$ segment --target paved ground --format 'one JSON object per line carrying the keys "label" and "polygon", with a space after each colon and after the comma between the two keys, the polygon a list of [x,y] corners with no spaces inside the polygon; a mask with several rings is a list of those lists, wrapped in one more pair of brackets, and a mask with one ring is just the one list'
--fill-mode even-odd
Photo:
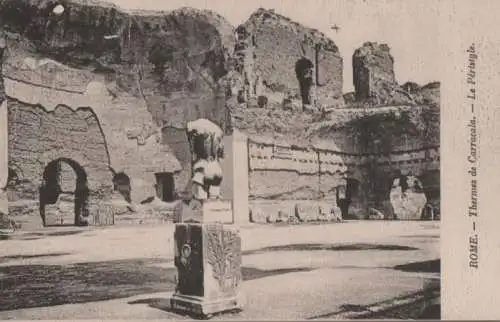
{"label": "paved ground", "polygon": [[[217,316],[213,319],[324,319],[353,318],[423,318],[422,310],[439,296],[439,222],[374,222],[362,221],[337,224],[291,226],[258,225],[241,228],[243,255],[243,292],[246,297],[246,308],[240,313]],[[173,225],[100,228],[55,228],[15,234],[11,239],[0,241],[0,319],[142,319],[189,318],[170,312],[168,298],[174,288],[173,245]]]}

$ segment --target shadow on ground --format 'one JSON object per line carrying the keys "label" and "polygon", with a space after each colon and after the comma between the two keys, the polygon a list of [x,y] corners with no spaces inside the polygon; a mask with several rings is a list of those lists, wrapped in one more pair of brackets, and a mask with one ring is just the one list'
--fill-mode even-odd
{"label": "shadow on ground", "polygon": [[67,236],[79,234],[85,232],[84,230],[72,230],[70,231],[63,231],[41,232],[30,232],[18,234],[16,233],[4,234],[0,234],[0,240],[36,240],[48,237]]}
{"label": "shadow on ground", "polygon": [[[422,288],[420,291],[389,300],[368,305],[346,304],[341,305],[338,311],[316,316],[309,317],[308,320],[324,319],[375,319],[420,320],[438,320],[441,318],[440,309],[440,278],[424,278],[422,281]],[[440,259],[417,262],[392,267],[392,269],[410,272],[440,273]]]}
{"label": "shadow on ground", "polygon": [[13,260],[18,260],[33,259],[44,258],[57,257],[62,256],[69,255],[72,253],[48,253],[50,254],[45,254],[25,255],[16,255],[4,256],[0,257],[0,263],[4,263]]}
{"label": "shadow on ground", "polygon": [[441,271],[440,259],[437,259],[433,260],[418,262],[414,262],[402,265],[398,265],[394,267],[394,269],[407,272],[413,272],[436,273],[440,273]]}
{"label": "shadow on ground", "polygon": [[[127,260],[59,265],[16,265],[0,267],[0,311],[67,304],[102,301],[158,292],[166,292],[173,291],[175,286],[174,278],[175,268],[166,268],[156,267],[152,264],[162,263],[166,260],[156,259],[137,259],[133,260]],[[307,271],[311,268],[295,269],[261,270],[256,268],[242,267],[243,280],[249,280],[300,271]],[[37,257],[54,256],[61,256],[65,254],[49,254],[45,255],[36,255]]]}
{"label": "shadow on ground", "polygon": [[28,240],[34,240],[41,239],[45,237],[50,237],[67,236],[79,234],[85,232],[84,230],[71,230],[69,231],[63,231],[41,232],[35,232],[25,233],[19,236],[14,237],[13,239]]}
{"label": "shadow on ground", "polygon": [[265,252],[286,251],[320,251],[324,250],[331,251],[364,251],[368,250],[375,251],[409,251],[418,250],[418,248],[411,247],[407,246],[397,245],[369,244],[363,244],[296,244],[265,247],[260,249],[243,252],[244,255],[256,254]]}

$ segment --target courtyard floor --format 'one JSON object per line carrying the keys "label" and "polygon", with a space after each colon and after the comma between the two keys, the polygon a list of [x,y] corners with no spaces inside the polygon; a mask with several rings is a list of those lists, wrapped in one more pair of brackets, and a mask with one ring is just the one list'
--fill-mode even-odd
{"label": "courtyard floor", "polygon": [[[440,252],[439,222],[368,221],[354,221],[338,224],[281,226],[269,225],[250,225],[241,228],[243,255],[243,291],[247,304],[242,312],[216,316],[212,319],[288,319],[403,318],[424,318],[426,308],[438,309],[439,299]],[[174,288],[173,241],[173,224],[157,225],[144,225],[98,228],[55,227],[15,233],[8,239],[0,241],[0,319],[189,319],[170,310],[168,299]],[[436,310],[430,318],[440,318]]]}

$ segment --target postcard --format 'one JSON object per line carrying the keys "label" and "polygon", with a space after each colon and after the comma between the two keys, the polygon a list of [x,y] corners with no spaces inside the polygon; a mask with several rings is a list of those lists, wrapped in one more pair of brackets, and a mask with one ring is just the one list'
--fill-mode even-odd
{"label": "postcard", "polygon": [[499,219],[496,213],[500,186],[498,123],[500,39],[495,29],[500,3],[495,1],[367,0],[259,1],[140,0],[1,0],[0,13],[0,319],[29,320],[342,320],[499,319],[500,311],[493,293],[500,281]]}

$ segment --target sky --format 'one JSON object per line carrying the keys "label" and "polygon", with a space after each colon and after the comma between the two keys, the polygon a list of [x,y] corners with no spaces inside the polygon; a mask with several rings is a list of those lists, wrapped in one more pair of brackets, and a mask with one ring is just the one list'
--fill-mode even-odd
{"label": "sky", "polygon": [[[223,16],[234,26],[241,24],[258,8],[274,9],[278,13],[286,16],[308,27],[315,28],[323,32],[336,43],[344,60],[344,76],[343,92],[353,91],[352,70],[352,55],[355,49],[368,41],[388,44],[395,59],[395,72],[397,81],[401,84],[412,81],[423,85],[433,81],[440,81],[439,40],[439,5],[433,0],[270,0],[254,0],[250,1],[222,0],[106,0],[126,9],[170,10],[185,6],[212,10]],[[336,32],[331,27],[336,25],[341,29]]]}

